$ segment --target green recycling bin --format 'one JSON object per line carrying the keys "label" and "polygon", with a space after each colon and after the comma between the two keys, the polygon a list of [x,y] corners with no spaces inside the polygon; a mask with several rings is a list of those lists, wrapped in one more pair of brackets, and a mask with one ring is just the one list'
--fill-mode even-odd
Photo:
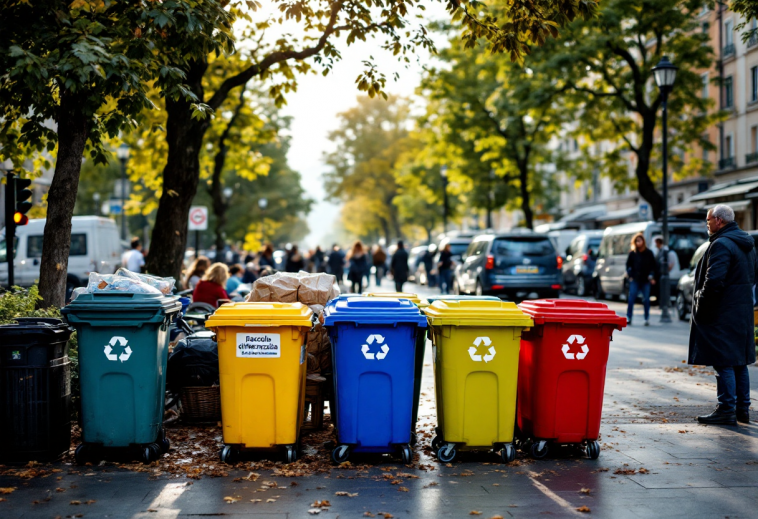
{"label": "green recycling bin", "polygon": [[164,409],[166,372],[170,324],[181,309],[180,298],[161,294],[140,294],[120,292],[80,294],[71,304],[61,310],[68,323],[78,332],[81,403],[80,421],[83,443],[77,447],[75,455],[77,463],[96,462],[104,455],[103,448],[132,448],[142,461],[147,463],[159,458],[168,450],[169,444],[162,427]]}

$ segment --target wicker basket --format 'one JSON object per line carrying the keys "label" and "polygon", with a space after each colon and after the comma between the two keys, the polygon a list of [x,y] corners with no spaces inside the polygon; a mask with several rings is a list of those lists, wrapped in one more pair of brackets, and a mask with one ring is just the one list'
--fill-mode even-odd
{"label": "wicker basket", "polygon": [[220,388],[217,386],[195,386],[182,388],[180,396],[182,408],[182,415],[186,420],[194,422],[216,422],[221,420]]}

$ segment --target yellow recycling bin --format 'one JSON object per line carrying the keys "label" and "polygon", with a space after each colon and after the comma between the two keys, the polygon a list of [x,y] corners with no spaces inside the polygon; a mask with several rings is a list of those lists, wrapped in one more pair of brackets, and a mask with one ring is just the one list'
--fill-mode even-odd
{"label": "yellow recycling bin", "polygon": [[438,300],[425,310],[432,335],[438,427],[432,445],[439,461],[448,463],[455,459],[458,450],[487,448],[499,452],[504,462],[511,462],[516,458],[513,444],[520,342],[521,332],[533,326],[533,321],[513,303],[487,300]]}
{"label": "yellow recycling bin", "polygon": [[313,326],[311,309],[300,303],[247,302],[222,305],[206,322],[206,327],[216,333],[218,345],[221,403],[224,447],[221,452],[221,461],[235,463],[243,449],[285,449],[287,463],[295,461],[298,449],[299,433],[303,415],[306,367],[306,334]]}

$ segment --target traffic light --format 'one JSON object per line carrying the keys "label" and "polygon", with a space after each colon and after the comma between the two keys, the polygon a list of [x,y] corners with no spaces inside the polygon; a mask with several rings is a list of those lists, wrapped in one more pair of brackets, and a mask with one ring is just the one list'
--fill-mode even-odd
{"label": "traffic light", "polygon": [[15,190],[15,203],[13,219],[16,226],[26,225],[28,223],[29,219],[26,214],[32,207],[31,198],[33,194],[29,188],[32,181],[29,179],[14,178]]}

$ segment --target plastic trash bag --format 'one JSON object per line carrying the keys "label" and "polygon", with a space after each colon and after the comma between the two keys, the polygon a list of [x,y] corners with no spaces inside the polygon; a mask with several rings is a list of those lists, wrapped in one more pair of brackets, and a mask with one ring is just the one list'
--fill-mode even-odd
{"label": "plastic trash bag", "polygon": [[162,294],[160,290],[150,285],[139,280],[124,276],[108,275],[104,275],[93,272],[89,275],[89,280],[86,291],[90,293],[96,293],[116,291],[143,294]]}
{"label": "plastic trash bag", "polygon": [[123,268],[119,268],[114,275],[117,276],[126,277],[146,284],[155,288],[165,295],[171,294],[175,285],[175,280],[171,277],[163,278],[146,274],[136,273]]}

